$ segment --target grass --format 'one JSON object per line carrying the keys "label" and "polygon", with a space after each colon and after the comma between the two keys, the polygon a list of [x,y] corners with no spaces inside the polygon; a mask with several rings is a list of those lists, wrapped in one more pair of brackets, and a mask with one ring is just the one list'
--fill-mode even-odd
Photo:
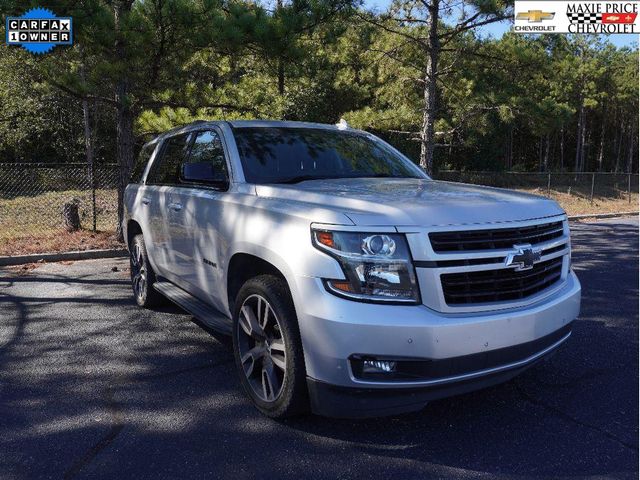
{"label": "grass", "polygon": [[[630,203],[626,192],[618,192],[618,196],[599,196],[595,195],[592,202],[587,195],[576,193],[569,193],[552,189],[550,197],[559,203],[569,216],[589,214],[598,214],[639,211],[638,203],[639,199],[638,193],[632,192]],[[547,192],[546,189],[520,189],[529,193],[546,196]]]}
{"label": "grass", "polygon": [[[10,198],[0,198],[0,255],[13,255],[107,248],[114,246],[122,246],[116,240],[114,235],[117,221],[117,197],[116,190],[96,190],[96,222],[97,232],[91,232],[93,225],[91,192],[75,190],[57,192],[53,191],[31,196],[22,196]],[[75,198],[79,200],[79,211],[81,219],[82,230],[70,233],[65,230],[62,214],[63,204]]]}
{"label": "grass", "polygon": [[[58,192],[48,192],[37,195],[8,198],[0,198],[0,256],[111,248],[122,248],[122,244],[118,243],[114,234],[117,221],[117,198],[116,189],[96,190],[97,232],[92,232],[91,192],[74,190]],[[638,211],[638,193],[633,192],[630,204],[625,190],[608,189],[605,196],[595,195],[593,201],[581,191],[552,190],[550,196],[560,204],[569,215]],[[62,205],[74,198],[79,199],[82,230],[70,233],[64,229],[62,214]],[[519,190],[545,196],[547,192],[545,188],[520,188]]]}

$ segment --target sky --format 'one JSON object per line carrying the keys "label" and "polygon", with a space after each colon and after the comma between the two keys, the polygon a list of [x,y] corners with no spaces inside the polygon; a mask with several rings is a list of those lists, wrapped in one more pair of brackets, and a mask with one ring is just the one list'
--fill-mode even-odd
{"label": "sky", "polygon": [[[485,35],[489,35],[499,39],[505,32],[510,30],[513,21],[502,21],[483,27],[478,31]],[[604,37],[608,37],[608,40],[618,47],[625,46],[638,46],[640,35],[622,34],[613,34],[611,35],[601,35]],[[370,9],[385,10],[392,0],[365,0],[365,7]]]}

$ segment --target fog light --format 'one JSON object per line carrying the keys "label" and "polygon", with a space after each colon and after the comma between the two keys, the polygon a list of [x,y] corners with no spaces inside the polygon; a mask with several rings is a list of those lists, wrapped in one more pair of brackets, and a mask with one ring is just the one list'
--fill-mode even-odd
{"label": "fog light", "polygon": [[396,370],[396,362],[392,361],[370,360],[364,360],[362,373],[394,373]]}

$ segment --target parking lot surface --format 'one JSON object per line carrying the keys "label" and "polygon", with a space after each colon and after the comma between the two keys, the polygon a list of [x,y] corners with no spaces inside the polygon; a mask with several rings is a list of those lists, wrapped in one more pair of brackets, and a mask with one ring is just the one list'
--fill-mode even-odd
{"label": "parking lot surface", "polygon": [[153,311],[138,309],[132,299],[125,259],[41,265],[32,270],[0,269],[0,479],[64,478],[332,478],[475,478],[588,477],[638,478],[638,221],[616,219],[606,222],[573,225],[574,267],[583,285],[583,309],[570,340],[551,358],[504,385],[431,403],[422,412],[390,418],[354,421],[307,416],[277,423],[260,415],[241,393],[230,349],[175,306]]}

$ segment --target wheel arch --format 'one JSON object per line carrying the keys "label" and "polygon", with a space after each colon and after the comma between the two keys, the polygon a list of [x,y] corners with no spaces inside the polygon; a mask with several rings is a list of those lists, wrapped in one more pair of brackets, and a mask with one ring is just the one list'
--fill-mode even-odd
{"label": "wheel arch", "polygon": [[134,237],[139,234],[143,234],[142,228],[140,224],[135,220],[129,219],[126,224],[125,240],[127,248],[130,249]]}
{"label": "wheel arch", "polygon": [[233,313],[233,307],[236,297],[242,286],[250,279],[260,275],[273,275],[283,279],[287,286],[291,295],[293,296],[292,282],[290,280],[290,273],[288,267],[278,260],[273,261],[273,256],[265,258],[263,255],[258,255],[254,252],[244,251],[237,251],[230,257],[226,270],[227,299],[230,313]]}

